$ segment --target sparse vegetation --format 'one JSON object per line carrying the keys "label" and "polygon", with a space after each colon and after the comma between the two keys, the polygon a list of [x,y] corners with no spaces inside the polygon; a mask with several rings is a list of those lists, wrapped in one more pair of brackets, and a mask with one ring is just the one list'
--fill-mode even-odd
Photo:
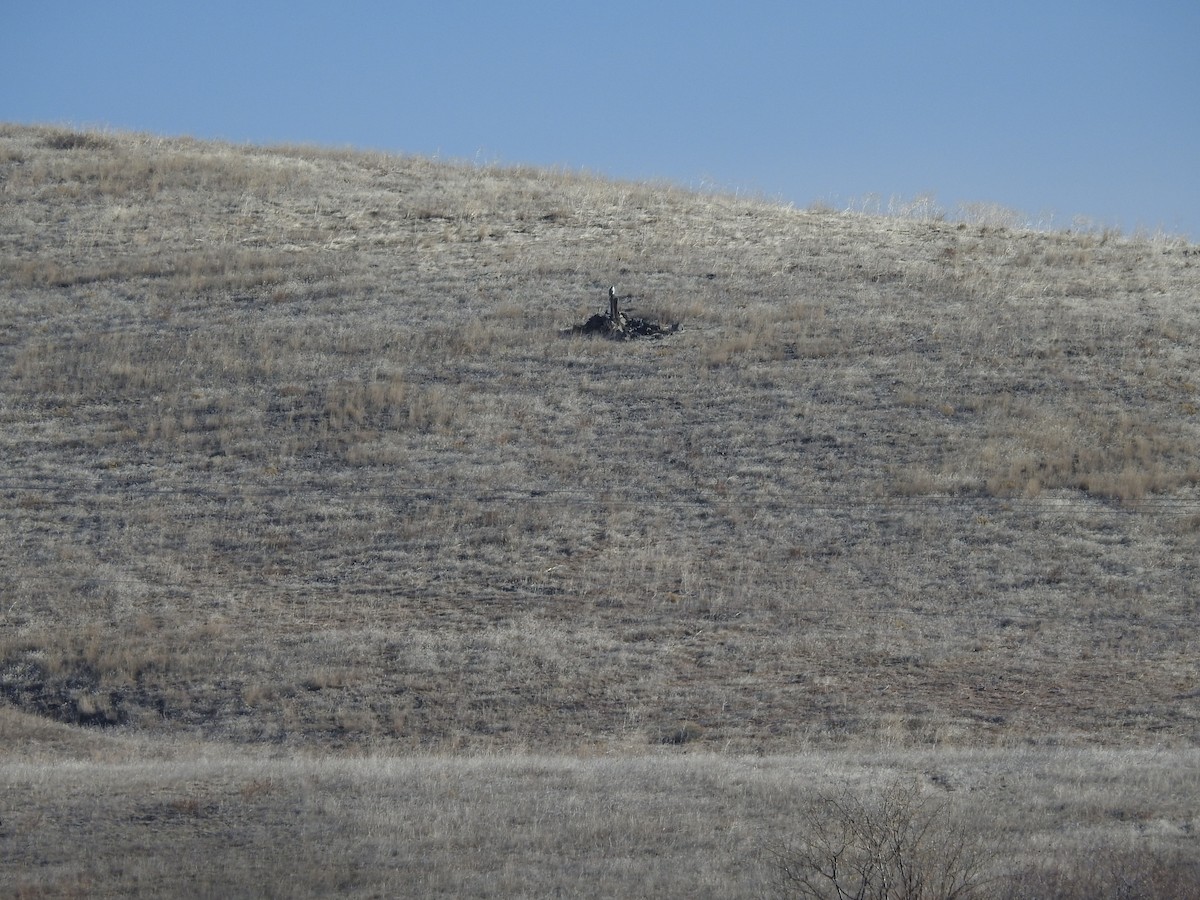
{"label": "sparse vegetation", "polygon": [[[601,882],[604,894],[723,896],[768,891],[772,869],[754,848],[804,840],[786,814],[818,793],[871,804],[860,761],[904,781],[969,758],[951,779],[990,804],[988,895],[1169,893],[1193,872],[1200,659],[1194,632],[1200,539],[1199,252],[1173,239],[1020,230],[1005,212],[982,207],[958,223],[917,204],[892,218],[777,205],[541,170],[493,168],[300,147],[242,147],[139,135],[0,125],[0,537],[0,879],[29,894],[182,892],[188,887],[152,861],[124,868],[122,847],[147,838],[204,893],[271,879],[281,893],[538,893]],[[633,317],[684,326],[663,341],[600,342],[560,334],[600,310],[616,281]],[[423,783],[427,802],[410,814],[379,803]],[[68,832],[87,852],[43,862]],[[1102,761],[1103,783],[1074,767],[1089,752]],[[1019,768],[1034,761],[1042,773],[1013,796]],[[486,840],[512,834],[501,856],[480,856]],[[1115,865],[1107,875],[1080,862],[1100,852]],[[300,841],[268,841],[293,826],[300,809]],[[345,855],[312,854],[319,838]],[[218,836],[243,835],[244,856]]]}

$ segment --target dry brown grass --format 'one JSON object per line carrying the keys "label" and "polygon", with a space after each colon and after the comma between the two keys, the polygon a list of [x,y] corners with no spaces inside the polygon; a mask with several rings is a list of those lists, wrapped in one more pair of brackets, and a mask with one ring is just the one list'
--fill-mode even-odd
{"label": "dry brown grass", "polygon": [[[1200,510],[1196,372],[1200,367],[1200,252],[1178,241],[1020,231],[978,216],[969,223],[839,214],[537,170],[482,168],[401,157],[0,126],[0,536],[0,695],[7,705],[64,722],[101,724],[161,741],[180,736],[318,752],[786,753],[890,748],[1195,747],[1200,731],[1196,632]],[[619,344],[558,336],[599,309],[615,281],[633,314],[684,325],[663,342]]]}
{"label": "dry brown grass", "polygon": [[[923,841],[904,837],[919,871],[947,871],[939,854],[955,834],[969,838],[971,880],[989,897],[1186,897],[1194,881],[1197,778],[1196,751],[1066,750],[937,750],[814,752],[759,757],[699,754],[588,756],[543,755],[308,757],[101,735],[86,743],[39,723],[40,749],[0,762],[0,880],[17,896],[546,896],[724,897],[794,895],[778,878],[780,858],[793,860],[813,808],[832,795],[846,808],[875,809],[879,797],[896,799],[893,785],[902,784],[916,811],[939,811]],[[0,737],[15,714],[0,709]],[[832,827],[843,821],[832,815],[817,822]]]}

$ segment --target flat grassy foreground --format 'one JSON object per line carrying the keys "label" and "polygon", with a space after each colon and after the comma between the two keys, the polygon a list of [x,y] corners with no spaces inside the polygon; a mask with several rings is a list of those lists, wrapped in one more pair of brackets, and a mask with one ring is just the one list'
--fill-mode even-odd
{"label": "flat grassy foreground", "polygon": [[[1200,864],[1195,854],[1196,797],[1200,795],[1200,754],[1194,751],[1086,749],[817,751],[758,757],[722,754],[422,756],[278,755],[168,742],[145,744],[102,734],[90,740],[66,733],[66,726],[28,725],[44,746],[26,755],[11,751],[0,764],[2,814],[0,881],[21,896],[553,896],[720,897],[787,895],[777,858],[791,852],[815,793],[848,791],[870,798],[897,782],[914,785],[937,810],[934,830],[952,825],[976,851],[982,897],[1193,897]],[[14,725],[12,713],[0,715],[0,736]]]}
{"label": "flat grassy foreground", "polygon": [[[542,170],[471,166],[408,157],[0,125],[0,768],[0,885],[26,895],[310,893],[750,895],[799,889],[779,860],[802,858],[814,803],[907,790],[984,835],[987,896],[1183,896],[1197,865],[1197,747],[1200,742],[1200,387],[1200,247],[1164,237],[1019,231],[1003,213],[979,208],[968,221],[872,217]],[[662,339],[619,342],[563,335],[606,307],[610,283],[631,315],[682,326]]]}

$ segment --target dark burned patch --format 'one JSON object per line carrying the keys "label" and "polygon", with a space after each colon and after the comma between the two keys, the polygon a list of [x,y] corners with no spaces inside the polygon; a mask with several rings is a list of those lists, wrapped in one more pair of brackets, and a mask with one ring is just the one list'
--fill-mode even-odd
{"label": "dark burned patch", "polygon": [[620,313],[616,321],[606,314],[595,314],[583,324],[564,331],[563,335],[570,336],[577,335],[606,338],[625,341],[639,338],[660,339],[676,332],[680,328],[678,323],[664,324],[635,317],[627,317]]}
{"label": "dark burned patch", "polygon": [[69,724],[99,726],[122,725],[128,719],[119,692],[104,689],[100,677],[85,664],[65,673],[52,673],[39,663],[28,660],[9,659],[0,664],[0,697],[22,710]]}
{"label": "dark burned patch", "polygon": [[616,295],[615,288],[610,288],[609,297],[609,313],[598,313],[592,316],[583,324],[563,331],[563,336],[576,336],[603,337],[614,340],[628,341],[637,338],[659,339],[679,331],[679,323],[666,324],[637,317],[628,316],[619,310],[619,299]]}

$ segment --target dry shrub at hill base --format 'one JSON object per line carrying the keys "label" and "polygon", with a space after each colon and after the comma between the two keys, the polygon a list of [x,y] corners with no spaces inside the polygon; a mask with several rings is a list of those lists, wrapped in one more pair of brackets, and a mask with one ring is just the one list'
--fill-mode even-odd
{"label": "dry shrub at hill base", "polygon": [[[256,148],[127,134],[0,126],[0,599],[0,700],[15,712],[153,741],[200,740],[309,753],[768,753],[934,748],[1101,747],[1191,752],[1200,732],[1198,608],[1200,254],[1187,242],[1103,233],[1043,233],[929,217],[878,218],[552,172],[296,147]],[[682,326],[666,340],[617,342],[559,335],[603,310],[613,282],[630,317]]]}

